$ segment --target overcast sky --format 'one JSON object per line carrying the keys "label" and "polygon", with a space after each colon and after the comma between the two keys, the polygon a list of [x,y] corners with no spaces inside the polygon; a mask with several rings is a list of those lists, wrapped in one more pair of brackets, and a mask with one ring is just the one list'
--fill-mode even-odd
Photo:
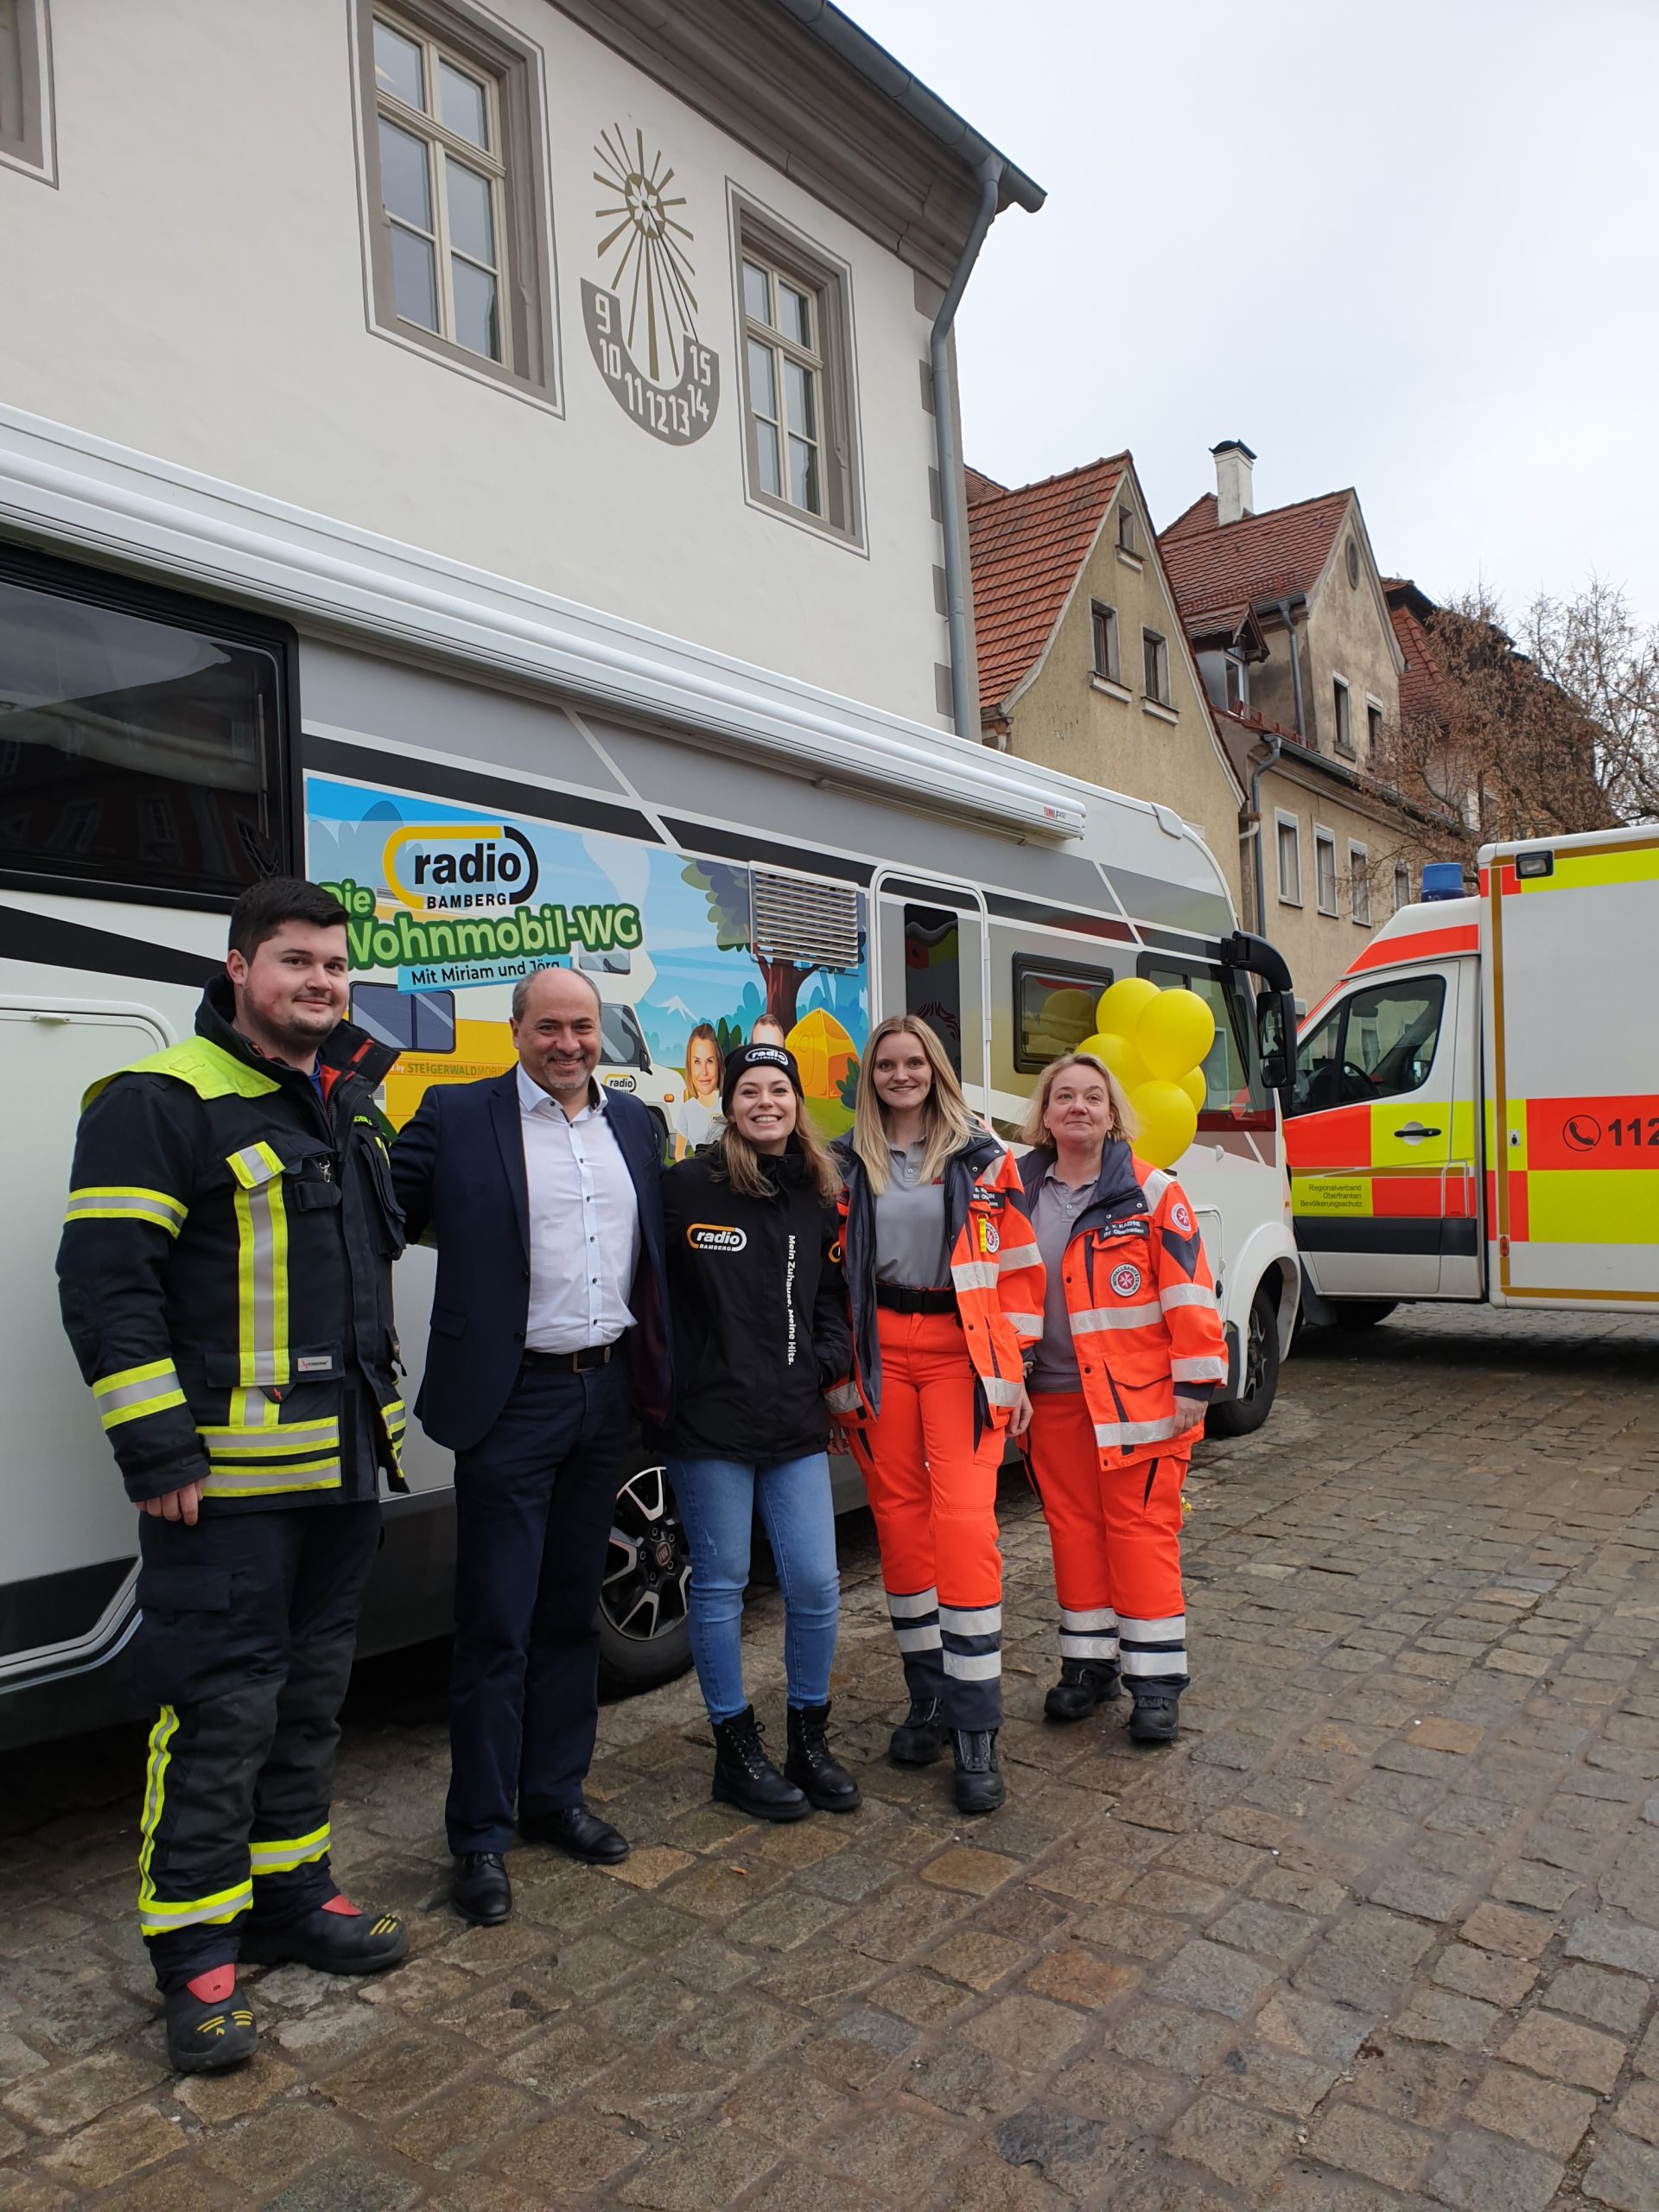
{"label": "overcast sky", "polygon": [[1516,613],[1540,587],[1567,593],[1593,568],[1626,586],[1641,617],[1659,620],[1659,0],[1447,0],[1384,9],[1330,0],[841,0],[847,11],[1049,192],[1041,213],[1007,210],[995,225],[957,323],[969,459],[1003,482],[1021,483],[1129,446],[1160,526],[1215,483],[1209,447],[1236,436],[1255,448],[1257,509],[1354,484],[1382,572],[1410,575],[1437,597],[1486,577]]}

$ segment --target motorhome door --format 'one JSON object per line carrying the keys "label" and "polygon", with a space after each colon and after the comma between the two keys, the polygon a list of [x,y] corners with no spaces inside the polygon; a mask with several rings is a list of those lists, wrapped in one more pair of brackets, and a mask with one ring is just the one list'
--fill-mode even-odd
{"label": "motorhome door", "polygon": [[871,887],[876,938],[876,1017],[907,1013],[926,1020],[945,1047],[970,1105],[982,1113],[988,1109],[988,935],[983,894],[968,887],[907,877],[883,870]]}

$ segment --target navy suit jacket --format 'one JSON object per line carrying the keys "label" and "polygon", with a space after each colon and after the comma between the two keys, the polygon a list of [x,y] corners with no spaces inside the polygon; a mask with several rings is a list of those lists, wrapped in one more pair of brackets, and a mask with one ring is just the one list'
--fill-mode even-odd
{"label": "navy suit jacket", "polygon": [[[438,1267],[424,1378],[416,1409],[429,1435],[446,1448],[464,1452],[482,1440],[502,1411],[517,1380],[524,1354],[530,1283],[528,1190],[516,1068],[465,1085],[432,1085],[391,1150],[392,1176],[411,1243],[426,1235],[438,1248]],[[638,1323],[624,1339],[641,1419],[660,1425],[668,1416],[670,1375],[659,1135],[655,1120],[638,1100],[607,1089],[605,1114],[630,1173],[638,1200],[642,1255],[629,1301]]]}

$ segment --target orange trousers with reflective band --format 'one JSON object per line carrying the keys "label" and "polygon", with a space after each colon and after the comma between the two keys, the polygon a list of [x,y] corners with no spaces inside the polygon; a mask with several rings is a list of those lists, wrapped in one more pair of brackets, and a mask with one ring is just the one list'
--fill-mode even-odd
{"label": "orange trousers with reflective band", "polygon": [[1033,1393],[1032,1422],[1026,1440],[1027,1458],[1048,1526],[1060,1616],[1061,1657],[1119,1664],[1126,1679],[1185,1680],[1187,1666],[1179,1546],[1183,1488],[1191,1448],[1186,1438],[1157,1454],[1103,1467],[1088,1407],[1081,1392]]}
{"label": "orange trousers with reflective band", "polygon": [[988,1427],[976,1447],[974,1440],[975,1371],[955,1315],[905,1314],[882,1308],[877,1315],[881,1372],[880,1414],[864,1427],[856,1454],[876,1525],[890,1614],[912,1697],[940,1700],[948,1726],[969,1732],[1001,1726],[1001,1566],[995,1501],[1005,1432]]}

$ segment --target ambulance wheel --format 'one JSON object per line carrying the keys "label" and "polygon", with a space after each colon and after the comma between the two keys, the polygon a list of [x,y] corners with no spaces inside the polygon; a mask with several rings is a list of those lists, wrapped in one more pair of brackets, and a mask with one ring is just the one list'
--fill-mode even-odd
{"label": "ambulance wheel", "polygon": [[1205,1434],[1232,1439],[1254,1433],[1265,1423],[1275,1396],[1281,1363],[1278,1328],[1278,1304],[1272,1281],[1264,1281],[1257,1287],[1250,1311],[1240,1395],[1212,1404],[1205,1418]]}
{"label": "ambulance wheel", "polygon": [[613,1694],[626,1694],[656,1688],[682,1675],[691,1663],[687,1605],[690,1573],[690,1548],[663,1460],[641,1452],[618,1490],[601,1586],[600,1625],[601,1688]]}
{"label": "ambulance wheel", "polygon": [[1332,1319],[1331,1325],[1338,1328],[1370,1328],[1380,1323],[1395,1310],[1396,1301],[1376,1300],[1329,1300]]}

